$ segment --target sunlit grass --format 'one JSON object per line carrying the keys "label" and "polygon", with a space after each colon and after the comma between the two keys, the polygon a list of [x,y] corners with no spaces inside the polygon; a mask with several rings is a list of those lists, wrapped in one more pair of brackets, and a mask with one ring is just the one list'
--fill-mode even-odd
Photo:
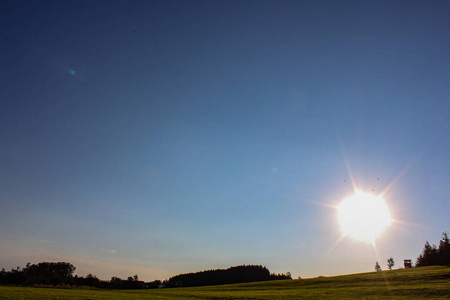
{"label": "sunlit grass", "polygon": [[44,288],[14,287],[0,287],[0,299],[133,299],[325,299],[412,299],[445,299],[450,297],[450,267],[427,267],[377,272],[310,279],[273,281],[203,287],[123,291],[125,290],[71,290]]}

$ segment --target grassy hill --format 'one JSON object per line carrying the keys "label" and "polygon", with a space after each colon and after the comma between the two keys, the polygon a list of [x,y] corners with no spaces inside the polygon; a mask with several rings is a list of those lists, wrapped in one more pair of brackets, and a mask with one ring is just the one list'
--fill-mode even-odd
{"label": "grassy hill", "polygon": [[130,291],[116,290],[72,290],[17,287],[0,287],[0,299],[413,299],[450,299],[450,267],[434,266],[428,267],[386,271],[299,280],[285,280],[228,285],[201,287],[148,290],[134,290]]}

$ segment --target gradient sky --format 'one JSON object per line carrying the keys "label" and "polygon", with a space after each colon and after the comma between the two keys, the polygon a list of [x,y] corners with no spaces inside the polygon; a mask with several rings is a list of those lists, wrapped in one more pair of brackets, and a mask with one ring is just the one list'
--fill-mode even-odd
{"label": "gradient sky", "polygon": [[[450,1],[8,1],[0,2],[0,269],[47,261],[69,261],[77,267],[76,275],[94,274],[103,279],[137,274],[144,280],[166,279],[175,274],[247,264],[262,264],[277,273],[291,272],[294,278],[374,271],[375,260],[386,270],[386,261],[391,255],[399,267],[405,258],[416,259],[427,240],[437,244],[443,231],[450,231]],[[353,185],[366,192],[383,193],[396,221],[373,246],[348,238],[341,239],[334,206],[353,193]]]}

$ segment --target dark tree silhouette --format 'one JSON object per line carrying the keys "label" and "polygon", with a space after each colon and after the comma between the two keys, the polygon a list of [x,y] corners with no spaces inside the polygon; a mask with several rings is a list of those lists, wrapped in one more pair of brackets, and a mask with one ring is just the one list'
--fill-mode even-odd
{"label": "dark tree silhouette", "polygon": [[382,270],[378,262],[378,260],[375,265],[375,270],[378,272]]}
{"label": "dark tree silhouette", "polygon": [[416,261],[416,267],[428,266],[433,265],[437,265],[438,263],[438,250],[436,246],[437,245],[431,245],[427,240],[424,246],[424,248],[422,252],[419,256]]}
{"label": "dark tree silhouette", "polygon": [[244,266],[237,266],[226,269],[211,270],[185,274],[181,274],[173,277],[168,280],[167,285],[169,287],[178,287],[201,286],[238,283],[246,282],[261,281],[287,279],[291,279],[290,274],[271,274],[267,268],[262,266],[252,265]]}
{"label": "dark tree silhouette", "polygon": [[91,287],[91,291],[92,290],[94,286],[98,286],[100,282],[100,281],[96,276],[92,274],[88,274],[85,278],[84,281],[85,285],[87,285]]}
{"label": "dark tree silhouette", "polygon": [[76,268],[72,264],[65,262],[44,262],[40,263],[31,265],[29,262],[23,270],[29,282],[48,285],[50,284],[54,286],[61,284],[68,284],[72,282],[72,275]]}
{"label": "dark tree silhouette", "polygon": [[439,250],[439,263],[442,265],[450,265],[450,240],[448,232],[444,232],[442,236],[442,238],[440,242],[438,252]]}
{"label": "dark tree silhouette", "polygon": [[154,280],[156,281],[148,282],[146,284],[146,288],[152,289],[159,288],[161,286],[162,282],[159,280]]}
{"label": "dark tree silhouette", "polygon": [[392,271],[392,268],[395,264],[394,260],[391,256],[387,261],[387,265],[390,271],[391,269]]}
{"label": "dark tree silhouette", "polygon": [[105,285],[109,288],[118,289],[143,289],[147,287],[150,288],[155,288],[159,286],[159,285],[155,287],[154,284],[149,284],[138,280],[138,275],[133,275],[135,276],[129,276],[126,281],[118,277],[112,277],[108,284]]}
{"label": "dark tree silhouette", "polygon": [[7,282],[8,282],[17,286],[19,285],[23,285],[26,281],[26,278],[24,273],[23,270],[20,269],[20,267],[15,268],[17,269],[11,269],[11,270],[7,276]]}
{"label": "dark tree silhouette", "polygon": [[424,247],[422,252],[419,256],[416,261],[416,267],[428,266],[435,265],[450,265],[450,241],[448,233],[444,232],[441,239],[439,244],[439,248],[435,245],[431,245],[427,240]]}
{"label": "dark tree silhouette", "polygon": [[15,285],[31,285],[35,284],[48,285],[63,285],[67,284],[79,286],[90,286],[92,290],[94,287],[112,289],[133,289],[158,288],[162,281],[157,280],[147,283],[139,280],[138,275],[130,276],[129,281],[121,279],[117,277],[112,277],[110,281],[103,281],[92,274],[88,274],[86,277],[72,276],[75,268],[72,264],[64,262],[42,262],[44,263],[34,264],[28,263],[25,268],[21,269],[18,267],[8,272],[3,269],[0,272],[0,284]]}

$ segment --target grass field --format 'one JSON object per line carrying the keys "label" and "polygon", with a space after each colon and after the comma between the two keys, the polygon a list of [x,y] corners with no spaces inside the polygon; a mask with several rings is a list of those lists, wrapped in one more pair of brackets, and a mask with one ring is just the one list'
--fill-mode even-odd
{"label": "grass field", "polygon": [[92,290],[14,287],[0,287],[0,299],[90,299],[94,300],[101,299],[450,299],[450,267],[434,266],[436,267],[427,267],[377,272],[309,279],[275,281],[203,287],[148,290]]}

